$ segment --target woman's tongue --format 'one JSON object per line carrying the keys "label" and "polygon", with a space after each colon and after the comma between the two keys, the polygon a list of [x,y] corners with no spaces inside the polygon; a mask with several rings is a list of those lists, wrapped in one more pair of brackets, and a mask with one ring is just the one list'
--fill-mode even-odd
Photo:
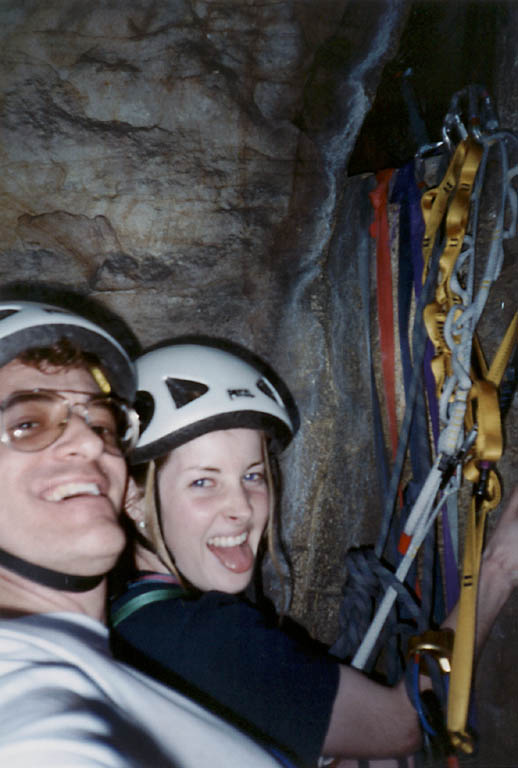
{"label": "woman's tongue", "polygon": [[223,566],[235,573],[240,573],[245,572],[252,568],[254,563],[254,554],[247,540],[241,544],[236,546],[216,546],[208,543],[208,546],[212,553],[219,559]]}

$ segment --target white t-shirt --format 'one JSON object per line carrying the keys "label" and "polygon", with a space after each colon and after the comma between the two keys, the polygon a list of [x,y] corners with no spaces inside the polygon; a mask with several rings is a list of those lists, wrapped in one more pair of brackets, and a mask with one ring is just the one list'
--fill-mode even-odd
{"label": "white t-shirt", "polygon": [[245,736],[183,696],[159,684],[112,658],[108,644],[108,631],[104,625],[82,614],[59,613],[0,620],[0,766],[7,768],[190,768],[273,768],[279,764]]}

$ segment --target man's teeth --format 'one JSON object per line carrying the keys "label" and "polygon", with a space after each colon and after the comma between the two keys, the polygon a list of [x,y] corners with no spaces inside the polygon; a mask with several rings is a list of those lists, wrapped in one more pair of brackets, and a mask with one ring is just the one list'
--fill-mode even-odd
{"label": "man's teeth", "polygon": [[208,545],[216,547],[231,547],[238,546],[246,541],[248,536],[248,532],[244,532],[238,536],[215,536],[208,540]]}
{"label": "man's teeth", "polygon": [[101,495],[101,491],[96,483],[89,482],[79,483],[69,483],[57,486],[45,494],[45,500],[55,502],[78,495],[86,495],[97,496]]}

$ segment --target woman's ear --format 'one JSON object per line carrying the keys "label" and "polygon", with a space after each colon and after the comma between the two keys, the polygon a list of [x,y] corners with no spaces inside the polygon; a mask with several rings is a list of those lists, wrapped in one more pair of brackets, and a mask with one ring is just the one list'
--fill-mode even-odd
{"label": "woman's ear", "polygon": [[143,494],[133,477],[130,475],[128,479],[128,483],[123,507],[125,514],[133,521],[136,526],[141,527],[145,527],[145,512]]}

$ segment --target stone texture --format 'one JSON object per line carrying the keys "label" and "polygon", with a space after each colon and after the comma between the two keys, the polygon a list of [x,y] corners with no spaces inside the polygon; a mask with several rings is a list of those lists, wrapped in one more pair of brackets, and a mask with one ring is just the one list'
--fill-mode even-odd
{"label": "stone texture", "polygon": [[[387,62],[394,60],[408,14],[420,11],[407,0],[218,0],[142,0],[130,3],[119,0],[0,0],[0,94],[0,282],[4,285],[37,279],[81,292],[122,317],[133,329],[132,345],[146,345],[179,333],[198,332],[226,336],[251,347],[275,365],[294,391],[302,412],[301,432],[284,457],[285,480],[282,529],[293,568],[292,614],[321,639],[331,641],[336,633],[346,549],[376,539],[380,510],[376,485],[365,344],[357,270],[357,257],[372,258],[367,198],[373,176],[347,178],[347,164]],[[516,597],[501,616],[479,669],[480,768],[507,768],[516,762],[515,698],[511,672],[516,663]],[[516,8],[503,2],[511,21],[500,29],[496,102],[510,128],[516,117]],[[516,245],[511,245],[484,329],[484,342],[490,352],[516,300]],[[507,492],[516,474],[516,403],[507,422],[507,444],[502,471]],[[455,0],[449,0],[449,18],[459,20]]]}

